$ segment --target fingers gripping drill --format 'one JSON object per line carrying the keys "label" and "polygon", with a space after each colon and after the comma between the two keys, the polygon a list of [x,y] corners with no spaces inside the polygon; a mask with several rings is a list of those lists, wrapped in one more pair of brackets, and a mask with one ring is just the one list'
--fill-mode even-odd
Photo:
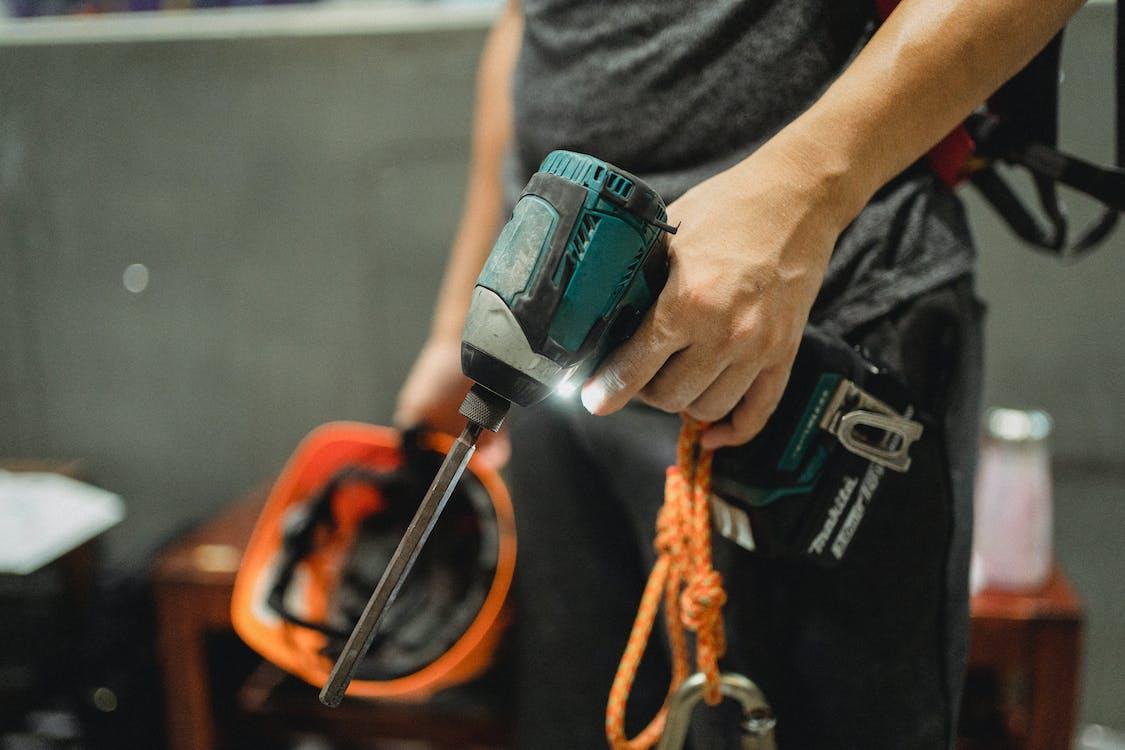
{"label": "fingers gripping drill", "polygon": [[512,402],[526,407],[538,403],[554,391],[584,381],[611,350],[632,335],[668,278],[666,234],[676,230],[668,225],[665,205],[658,194],[636,177],[594,157],[557,150],[548,156],[523,192],[489,256],[473,291],[462,338],[462,370],[475,383],[460,408],[468,423],[446,457],[363,612],[319,697],[325,705],[339,706],[359,664],[374,639],[381,616],[391,604],[470,459],[481,430],[498,431]]}

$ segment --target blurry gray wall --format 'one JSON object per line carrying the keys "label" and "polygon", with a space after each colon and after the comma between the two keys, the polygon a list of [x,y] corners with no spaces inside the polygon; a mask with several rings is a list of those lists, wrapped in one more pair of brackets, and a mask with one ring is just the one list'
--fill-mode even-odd
{"label": "blurry gray wall", "polygon": [[[463,191],[474,68],[484,34],[484,21],[470,18],[459,29],[447,20],[436,28],[373,25],[353,31],[326,23],[295,31],[281,23],[277,34],[221,32],[86,39],[74,34],[63,43],[16,43],[0,34],[0,455],[85,457],[94,479],[126,497],[131,516],[110,538],[114,559],[135,558],[182,524],[201,518],[273,473],[304,432],[330,418],[388,421],[395,393],[422,339]],[[1091,609],[1084,717],[1124,728],[1125,568],[1117,553],[1125,519],[1125,310],[1125,232],[1100,254],[1068,269],[1019,247],[988,211],[968,197],[981,248],[980,292],[989,304],[987,402],[1045,406],[1058,419],[1058,550]],[[1111,5],[1095,2],[1078,15],[1066,51],[1064,145],[1094,158],[1111,158]],[[121,275],[134,262],[149,268],[149,285],[140,294],[125,290]]]}
{"label": "blurry gray wall", "polygon": [[[389,420],[396,390],[421,342],[463,192],[475,62],[485,33],[484,21],[459,29],[260,35],[199,39],[0,45],[0,454],[87,458],[93,478],[127,498],[130,518],[110,536],[114,555],[135,555],[183,523],[203,516],[272,475],[306,431],[327,419]],[[123,269],[136,262],[148,267],[150,284],[138,295],[123,287]]]}

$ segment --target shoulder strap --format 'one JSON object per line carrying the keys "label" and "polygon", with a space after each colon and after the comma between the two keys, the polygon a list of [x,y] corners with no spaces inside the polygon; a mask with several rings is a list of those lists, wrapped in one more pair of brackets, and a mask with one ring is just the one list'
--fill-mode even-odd
{"label": "shoulder strap", "polygon": [[[929,154],[931,164],[941,180],[951,187],[967,177],[1018,237],[1035,247],[1066,258],[1081,256],[1108,238],[1125,209],[1125,121],[1125,21],[1119,4],[1116,13],[1116,113],[1117,167],[1102,166],[1058,150],[1058,85],[1063,35],[1062,31],[1032,62],[991,97],[987,106],[939,143]],[[1072,241],[1067,215],[1056,189],[1061,183],[1088,195],[1104,205],[1102,213]],[[999,161],[1026,168],[1031,174],[1040,209],[1032,212],[995,168],[994,163]],[[874,0],[880,20],[885,20],[901,0]]]}
{"label": "shoulder strap", "polygon": [[[1112,233],[1125,209],[1125,169],[1121,169],[1125,152],[1125,42],[1125,21],[1119,7],[1116,13],[1116,167],[1096,164],[1057,149],[1057,120],[1059,63],[1062,34],[1027,68],[1002,89],[990,102],[990,111],[971,117],[967,125],[978,143],[978,154],[986,160],[1001,161],[1026,168],[1031,175],[1044,221],[1029,209],[994,168],[981,169],[971,176],[974,185],[1017,235],[1033,246],[1066,259],[1078,258],[1098,246]],[[1100,214],[1072,240],[1066,211],[1058,195],[1058,184],[1066,185],[1095,199],[1105,207]]]}

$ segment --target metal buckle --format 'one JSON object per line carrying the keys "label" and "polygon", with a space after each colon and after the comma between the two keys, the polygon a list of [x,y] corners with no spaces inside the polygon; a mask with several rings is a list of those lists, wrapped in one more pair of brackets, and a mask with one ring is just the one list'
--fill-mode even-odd
{"label": "metal buckle", "polygon": [[[900,414],[883,402],[859,388],[851,381],[844,379],[837,388],[820,423],[820,427],[836,437],[844,448],[853,453],[894,471],[907,472],[911,464],[909,450],[912,444],[920,438],[923,432],[923,426],[911,418],[913,409],[908,409],[906,415]],[[866,438],[860,428],[874,429],[882,432],[882,437],[874,442]]]}

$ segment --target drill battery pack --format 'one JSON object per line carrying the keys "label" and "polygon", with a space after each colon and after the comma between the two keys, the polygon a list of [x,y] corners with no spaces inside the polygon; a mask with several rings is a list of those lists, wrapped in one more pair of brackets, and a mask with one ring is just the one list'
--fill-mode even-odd
{"label": "drill battery pack", "polygon": [[911,470],[915,455],[928,446],[919,444],[931,420],[918,409],[902,378],[862,349],[852,346],[837,336],[809,325],[805,331],[784,396],[761,433],[746,445],[718,450],[714,455],[711,506],[717,532],[754,554],[769,558],[802,559],[824,566],[835,566],[845,559],[869,515],[877,510],[889,485],[902,486]]}

